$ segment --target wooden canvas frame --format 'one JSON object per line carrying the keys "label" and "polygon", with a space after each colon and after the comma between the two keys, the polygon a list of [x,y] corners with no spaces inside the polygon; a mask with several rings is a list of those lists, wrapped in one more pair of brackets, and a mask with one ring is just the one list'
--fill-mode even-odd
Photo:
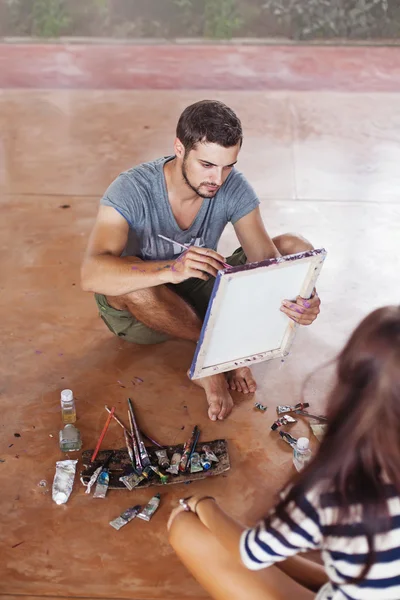
{"label": "wooden canvas frame", "polygon": [[219,319],[219,312],[222,307],[229,283],[234,279],[241,278],[244,287],[246,283],[246,277],[254,276],[256,272],[263,271],[263,278],[266,271],[269,273],[277,269],[290,269],[291,265],[303,263],[309,264],[305,276],[296,294],[304,298],[309,298],[314,288],[326,256],[326,251],[322,248],[311,251],[267,260],[257,263],[251,263],[223,270],[218,273],[211,296],[200,336],[190,370],[190,379],[197,379],[202,377],[224,372],[243,366],[250,366],[251,364],[286,356],[293,342],[298,324],[287,317],[287,325],[283,325],[284,328],[280,347],[270,348],[266,347],[265,350],[239,357],[233,355],[231,360],[226,360],[217,364],[207,364],[207,353],[209,349],[212,333]]}

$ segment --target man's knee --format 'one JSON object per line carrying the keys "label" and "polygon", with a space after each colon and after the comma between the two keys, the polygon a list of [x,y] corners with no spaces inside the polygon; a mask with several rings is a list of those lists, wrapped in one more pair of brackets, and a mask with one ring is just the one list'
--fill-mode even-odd
{"label": "man's knee", "polygon": [[286,233],[276,237],[272,239],[274,243],[281,255],[286,256],[291,254],[295,254],[301,252],[309,251],[314,249],[313,245],[305,238],[299,234],[290,233]]}
{"label": "man's knee", "polygon": [[107,302],[110,306],[119,310],[130,310],[134,307],[141,307],[148,306],[149,308],[157,302],[162,301],[163,293],[162,288],[166,286],[158,286],[156,287],[148,288],[131,292],[130,293],[115,297],[106,297]]}

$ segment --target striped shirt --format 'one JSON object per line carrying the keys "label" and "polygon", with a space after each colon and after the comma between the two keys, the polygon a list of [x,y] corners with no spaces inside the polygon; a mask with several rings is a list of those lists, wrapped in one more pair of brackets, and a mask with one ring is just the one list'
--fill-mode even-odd
{"label": "striped shirt", "polygon": [[320,492],[313,490],[305,495],[300,501],[288,505],[286,516],[281,520],[271,511],[271,520],[267,528],[264,520],[255,527],[247,530],[242,534],[240,545],[242,561],[250,569],[256,570],[264,568],[302,552],[321,549],[326,573],[330,582],[319,591],[318,600],[400,600],[400,498],[394,487],[387,483],[385,490],[392,527],[387,532],[387,526],[382,521],[382,533],[375,534],[374,545],[376,553],[374,562],[365,579],[356,584],[350,581],[360,575],[368,554],[368,545],[362,520],[361,507],[353,506],[347,522],[336,523],[337,507],[333,494]]}

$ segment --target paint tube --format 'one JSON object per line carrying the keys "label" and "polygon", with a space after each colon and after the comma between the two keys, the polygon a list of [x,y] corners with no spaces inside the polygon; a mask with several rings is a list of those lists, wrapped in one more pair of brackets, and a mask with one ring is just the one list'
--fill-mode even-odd
{"label": "paint tube", "polygon": [[161,483],[166,484],[168,481],[168,475],[166,475],[162,473],[161,472],[157,466],[151,466],[152,471],[158,475],[161,481]]}
{"label": "paint tube", "polygon": [[92,475],[87,485],[85,492],[86,494],[90,494],[92,486],[96,483],[98,477],[102,469],[102,466],[101,466],[97,468]]}
{"label": "paint tube", "polygon": [[128,475],[120,477],[119,480],[120,481],[131,491],[141,483],[145,478],[142,473],[140,476],[135,473],[133,473]]}
{"label": "paint tube", "polygon": [[56,462],[56,471],[53,483],[52,492],[52,497],[55,503],[59,505],[66,503],[71,493],[73,486],[75,476],[77,460],[65,460]]}
{"label": "paint tube", "polygon": [[258,402],[255,402],[254,406],[256,410],[258,410],[262,412],[264,412],[266,411],[268,407]]}
{"label": "paint tube", "polygon": [[212,462],[219,462],[219,460],[213,451],[212,451],[210,446],[208,445],[203,445],[202,449],[207,459]]}
{"label": "paint tube", "polygon": [[281,417],[275,421],[271,427],[272,430],[274,431],[279,427],[283,425],[292,424],[297,422],[297,420],[292,417],[288,414]]}
{"label": "paint tube", "polygon": [[279,434],[283,440],[293,448],[295,448],[297,443],[297,438],[296,438],[287,432],[281,431],[279,431]]}
{"label": "paint tube", "polygon": [[203,471],[203,467],[202,467],[200,458],[200,454],[196,452],[194,452],[191,459],[190,466],[190,472],[193,473],[199,472]]}
{"label": "paint tube", "polygon": [[128,523],[136,517],[142,508],[140,505],[136,505],[136,506],[129,508],[125,511],[118,517],[109,523],[114,529],[119,530]]}
{"label": "paint tube", "polygon": [[101,498],[101,499],[105,498],[108,490],[109,482],[109,473],[108,469],[103,468],[98,477],[94,494],[93,493],[93,498]]}
{"label": "paint tube", "polygon": [[158,494],[151,498],[149,502],[137,516],[139,518],[146,521],[150,521],[150,520],[158,508],[160,503],[160,494]]}
{"label": "paint tube", "polygon": [[174,475],[178,475],[179,470],[179,466],[181,459],[181,453],[177,452],[173,454],[171,461],[170,467],[166,469],[166,471]]}
{"label": "paint tube", "polygon": [[155,453],[157,457],[159,466],[164,469],[166,469],[169,467],[170,463],[167,453],[166,449],[162,449],[155,452]]}
{"label": "paint tube", "polygon": [[299,403],[294,406],[284,405],[280,405],[276,407],[277,413],[279,415],[288,413],[293,412],[297,410],[302,410],[305,408],[309,407],[309,403]]}
{"label": "paint tube", "polygon": [[212,465],[211,461],[207,458],[205,454],[202,454],[200,457],[200,461],[203,468],[206,471],[210,470]]}

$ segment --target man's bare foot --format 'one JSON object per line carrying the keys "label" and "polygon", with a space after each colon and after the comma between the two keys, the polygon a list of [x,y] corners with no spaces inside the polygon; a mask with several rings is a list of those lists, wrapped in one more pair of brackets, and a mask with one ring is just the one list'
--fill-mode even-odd
{"label": "man's bare foot", "polygon": [[225,375],[221,374],[217,374],[208,377],[192,380],[195,384],[204,389],[209,407],[208,412],[208,416],[213,421],[225,419],[231,412],[233,407],[233,402],[226,385]]}
{"label": "man's bare foot", "polygon": [[257,387],[255,380],[249,367],[241,367],[229,372],[227,375],[227,379],[228,389],[229,389],[247,394],[248,393],[253,393],[256,391]]}

